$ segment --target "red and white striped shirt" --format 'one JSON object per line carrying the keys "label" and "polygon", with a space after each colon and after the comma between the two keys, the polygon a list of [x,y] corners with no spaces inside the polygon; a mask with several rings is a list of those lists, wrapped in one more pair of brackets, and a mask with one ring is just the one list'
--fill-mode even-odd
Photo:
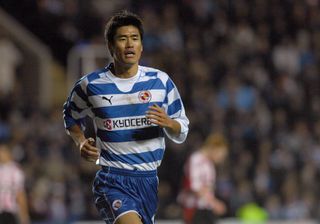
{"label": "red and white striped shirt", "polygon": [[[214,197],[214,187],[216,176],[216,171],[212,161],[207,158],[201,151],[197,151],[191,155],[189,159],[184,168],[185,176],[183,185],[183,189],[178,199],[183,205],[184,207],[189,208],[206,209],[210,209],[211,207],[210,203],[208,199],[210,197]],[[210,189],[210,195],[207,195],[207,197],[200,197],[195,193],[200,191],[205,188]]]}
{"label": "red and white striped shirt", "polygon": [[18,211],[17,198],[17,193],[22,190],[24,189],[24,178],[25,180],[24,174],[17,164],[13,162],[9,162],[4,164],[0,164],[0,212],[6,211],[7,212],[15,213]]}

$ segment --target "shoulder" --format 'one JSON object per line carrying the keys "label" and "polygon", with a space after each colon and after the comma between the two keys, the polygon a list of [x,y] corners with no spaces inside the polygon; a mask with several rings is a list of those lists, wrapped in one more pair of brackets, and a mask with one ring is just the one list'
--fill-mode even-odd
{"label": "shoulder", "polygon": [[98,80],[105,76],[105,74],[107,70],[107,68],[103,68],[103,69],[96,70],[81,77],[74,85],[73,90],[80,90],[80,89],[85,92],[89,84],[96,83],[100,82]]}
{"label": "shoulder", "polygon": [[198,151],[194,152],[192,155],[191,153],[190,159],[191,163],[195,165],[198,165],[207,163],[208,160],[206,156],[200,151]]}
{"label": "shoulder", "polygon": [[24,173],[21,167],[18,163],[14,162],[10,162],[8,165],[8,169],[12,172],[10,172],[13,176],[14,178],[19,179],[23,179],[24,177]]}
{"label": "shoulder", "polygon": [[142,74],[140,75],[152,78],[156,78],[161,80],[164,84],[170,79],[169,75],[165,72],[158,69],[152,67],[142,66],[139,65],[139,69]]}
{"label": "shoulder", "polygon": [[80,80],[81,82],[85,82],[90,83],[105,76],[105,74],[107,70],[107,68],[104,68],[97,70],[91,73],[84,75]]}

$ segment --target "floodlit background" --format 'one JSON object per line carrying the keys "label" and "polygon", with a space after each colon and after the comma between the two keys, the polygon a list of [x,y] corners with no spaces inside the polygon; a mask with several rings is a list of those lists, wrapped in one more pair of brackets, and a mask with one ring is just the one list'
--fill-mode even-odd
{"label": "floodlit background", "polygon": [[179,0],[173,1],[107,0],[0,0],[0,139],[12,139],[14,157],[21,165],[27,176],[26,185],[32,221],[37,224],[79,222],[83,220],[100,220],[92,202],[91,184],[97,167],[80,159],[78,151],[64,131],[62,117],[62,106],[73,83],[84,74],[106,65],[110,60],[103,38],[104,24],[112,14],[121,9],[127,9],[139,14],[144,19],[145,33],[142,65],[156,67],[167,72],[177,85],[185,104],[187,114],[190,119],[190,133],[186,142],[180,146],[168,142],[165,157],[159,170],[160,183],[159,190],[160,203],[157,218],[161,220],[181,220],[181,209],[176,199],[181,186],[182,170],[187,156],[198,148],[206,135],[211,131],[219,131],[227,136],[231,152],[225,164],[219,168],[216,189],[217,196],[228,204],[228,212],[224,219],[236,218],[238,210],[249,203],[254,203],[267,212],[270,221],[282,220],[288,222],[308,220],[320,220],[319,184],[320,176],[320,78],[319,70],[320,38],[320,4],[318,0]]}

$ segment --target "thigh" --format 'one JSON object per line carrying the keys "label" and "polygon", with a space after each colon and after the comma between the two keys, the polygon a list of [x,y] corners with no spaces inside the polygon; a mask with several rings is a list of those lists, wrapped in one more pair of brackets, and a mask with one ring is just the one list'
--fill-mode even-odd
{"label": "thigh", "polygon": [[102,219],[108,224],[113,224],[118,218],[125,219],[127,218],[121,218],[123,215],[132,213],[138,217],[144,217],[143,210],[144,212],[143,205],[141,202],[141,197],[135,189],[135,182],[130,177],[111,174],[107,174],[103,172],[99,172],[96,177],[94,181],[93,188],[95,203],[97,209]]}
{"label": "thigh", "polygon": [[115,223],[116,224],[143,224],[141,220],[141,219],[137,213],[133,212],[128,212],[130,213],[127,213],[119,217],[118,218]]}
{"label": "thigh", "polygon": [[139,204],[135,202],[134,198],[124,190],[121,185],[117,186],[110,186],[110,182],[106,183],[102,182],[98,179],[99,180],[95,180],[93,189],[94,193],[95,204],[98,211],[102,219],[108,224],[113,224],[115,220],[116,220],[124,214],[129,213],[134,213],[139,210]]}
{"label": "thigh", "polygon": [[157,177],[152,177],[148,178],[144,178],[143,180],[139,180],[137,184],[138,189],[137,189],[139,196],[141,200],[141,209],[139,210],[139,214],[144,224],[154,224],[155,215],[157,210],[158,202],[158,194],[157,196],[158,190],[158,181]]}
{"label": "thigh", "polygon": [[[119,218],[123,219],[127,219],[126,214],[132,214],[139,218],[140,222],[144,224],[153,224],[156,211],[158,198],[157,197],[157,191],[158,181],[157,177],[131,177],[98,172],[94,182],[93,188],[95,203],[100,215],[107,224],[112,223]],[[120,217],[124,216],[124,218]]]}

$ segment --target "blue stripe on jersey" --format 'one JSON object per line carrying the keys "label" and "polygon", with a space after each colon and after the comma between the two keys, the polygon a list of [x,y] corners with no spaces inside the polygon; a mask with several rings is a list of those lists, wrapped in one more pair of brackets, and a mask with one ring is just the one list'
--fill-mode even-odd
{"label": "blue stripe on jersey", "polygon": [[156,150],[147,152],[137,153],[126,154],[120,155],[112,153],[106,150],[102,150],[101,154],[103,158],[107,160],[108,161],[117,161],[128,164],[135,165],[133,164],[138,164],[154,162],[158,161],[162,159],[164,154],[164,150],[162,149],[158,149]]}
{"label": "blue stripe on jersey", "polygon": [[69,103],[69,107],[70,109],[75,111],[79,113],[80,113],[84,110],[80,108],[74,103],[76,102],[70,101]]}
{"label": "blue stripe on jersey", "polygon": [[100,78],[100,74],[106,72],[106,69],[104,68],[102,69],[101,69],[89,74],[86,76],[89,82],[89,83],[96,79],[99,79]]}
{"label": "blue stripe on jersey", "polygon": [[75,86],[74,90],[76,93],[83,101],[87,102],[87,96],[82,89],[79,83],[77,86]]}
{"label": "blue stripe on jersey", "polygon": [[137,104],[125,105],[96,108],[92,108],[93,113],[98,117],[103,119],[110,118],[126,117],[133,116],[138,116],[145,115],[147,110],[149,110],[149,108],[147,108],[155,103],[157,103],[160,107],[162,106],[162,102],[151,102],[153,103]]}
{"label": "blue stripe on jersey", "polygon": [[71,106],[67,106],[71,104],[67,102],[64,104],[64,108],[63,112],[64,116],[65,128],[69,128],[72,127],[72,126],[77,124],[77,125],[81,126],[82,119],[74,119],[71,115]]}
{"label": "blue stripe on jersey", "polygon": [[[112,95],[119,94],[123,94],[123,92],[119,90],[115,84],[114,83],[102,84],[95,84],[89,83],[87,87],[87,92],[88,96],[99,95],[105,95],[114,94]],[[165,87],[161,81],[162,80],[156,79],[152,79],[143,82],[139,82],[134,85],[132,90],[128,93],[132,93],[137,92],[144,90],[157,89],[165,89]]]}
{"label": "blue stripe on jersey", "polygon": [[157,72],[146,72],[145,75],[148,76],[155,76],[159,73]]}
{"label": "blue stripe on jersey", "polygon": [[110,131],[98,129],[97,131],[97,135],[102,141],[107,142],[126,142],[133,141],[146,140],[160,137],[164,137],[164,131],[157,126],[155,127],[150,127],[139,129],[126,130],[114,131]]}
{"label": "blue stripe on jersey", "polygon": [[167,87],[167,93],[169,93],[172,89],[176,88],[175,87],[172,80],[169,78],[166,83]]}
{"label": "blue stripe on jersey", "polygon": [[132,91],[130,92],[138,92],[144,90],[148,90],[161,89],[165,89],[165,87],[161,81],[160,79],[150,79],[150,80],[142,82],[139,82],[134,85]]}
{"label": "blue stripe on jersey", "polygon": [[76,124],[76,121],[72,118],[71,113],[71,107],[68,105],[70,105],[70,101],[67,101],[63,106],[63,111],[64,117],[65,127],[68,128]]}
{"label": "blue stripe on jersey", "polygon": [[65,128],[67,129],[75,125],[80,125],[78,124],[82,122],[79,121],[76,121],[76,120],[68,116],[64,116]]}
{"label": "blue stripe on jersey", "polygon": [[182,106],[181,101],[182,100],[178,99],[176,100],[168,106],[168,108],[167,112],[169,116],[176,113],[177,112],[182,109]]}

